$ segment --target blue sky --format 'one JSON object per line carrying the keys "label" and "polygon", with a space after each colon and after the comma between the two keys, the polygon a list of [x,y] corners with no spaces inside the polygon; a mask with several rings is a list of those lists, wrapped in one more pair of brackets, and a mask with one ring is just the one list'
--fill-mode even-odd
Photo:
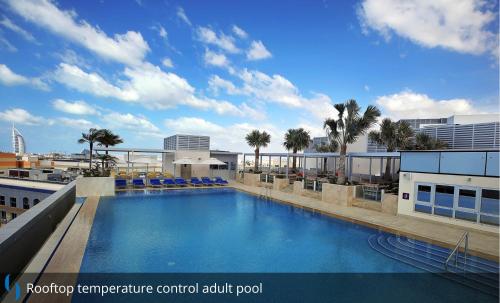
{"label": "blue sky", "polygon": [[10,128],[13,122],[26,138],[28,152],[75,152],[83,149],[76,142],[82,131],[94,126],[110,128],[125,139],[123,146],[162,148],[162,137],[177,133],[211,135],[213,148],[248,151],[243,135],[255,128],[268,131],[273,136],[269,151],[280,151],[284,133],[288,128],[304,127],[314,136],[323,134],[322,125],[324,119],[335,114],[332,104],[354,97],[362,106],[373,104],[380,108],[384,116],[396,119],[404,117],[443,117],[461,113],[498,112],[499,98],[498,35],[498,3],[494,1],[462,0],[460,5],[443,0],[429,1],[372,0],[352,1],[135,1],[70,1],[0,0],[0,150],[11,151]]}

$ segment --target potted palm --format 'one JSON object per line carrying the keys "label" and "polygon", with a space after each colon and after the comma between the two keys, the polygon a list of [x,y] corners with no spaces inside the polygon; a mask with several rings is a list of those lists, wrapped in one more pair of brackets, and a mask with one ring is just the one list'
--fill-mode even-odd
{"label": "potted palm", "polygon": [[248,145],[254,148],[255,158],[254,162],[253,177],[245,177],[248,174],[244,173],[244,179],[245,184],[251,185],[255,186],[260,180],[259,162],[260,152],[260,147],[266,147],[270,142],[271,135],[264,131],[254,130],[247,134],[245,138]]}

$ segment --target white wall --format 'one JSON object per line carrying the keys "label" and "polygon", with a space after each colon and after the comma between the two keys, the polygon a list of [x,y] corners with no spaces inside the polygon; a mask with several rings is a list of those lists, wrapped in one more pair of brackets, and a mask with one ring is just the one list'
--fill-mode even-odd
{"label": "white wall", "polygon": [[[499,189],[499,182],[498,178],[494,178],[471,176],[455,175],[433,174],[402,172],[401,171],[399,181],[398,214],[428,219],[431,220],[461,226],[468,228],[494,232],[498,233],[498,227],[486,224],[476,223],[467,221],[423,213],[414,211],[414,203],[416,196],[415,187],[417,182],[451,185],[457,185],[496,189]],[[409,200],[403,199],[403,193],[409,193]]]}

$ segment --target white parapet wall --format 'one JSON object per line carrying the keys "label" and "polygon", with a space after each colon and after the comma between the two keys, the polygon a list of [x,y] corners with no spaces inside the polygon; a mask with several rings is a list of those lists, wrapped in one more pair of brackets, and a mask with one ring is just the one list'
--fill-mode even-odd
{"label": "white parapet wall", "polygon": [[[455,186],[455,188],[476,189],[491,189],[498,190],[499,186],[499,179],[494,177],[469,176],[461,175],[434,174],[429,173],[401,172],[399,180],[399,190],[397,208],[398,215],[403,215],[421,218],[454,225],[464,227],[464,229],[472,229],[498,233],[499,231],[498,226],[473,222],[469,221],[415,211],[415,203],[417,194],[416,189],[418,184],[433,185],[446,185]],[[458,196],[456,190],[454,195]]]}
{"label": "white parapet wall", "polygon": [[76,181],[76,196],[79,197],[102,196],[115,196],[115,178],[111,177],[79,177]]}

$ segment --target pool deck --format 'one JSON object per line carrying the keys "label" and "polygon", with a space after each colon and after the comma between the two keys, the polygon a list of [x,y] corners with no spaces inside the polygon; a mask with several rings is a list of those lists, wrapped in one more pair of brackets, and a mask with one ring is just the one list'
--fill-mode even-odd
{"label": "pool deck", "polygon": [[[331,203],[322,202],[321,200],[266,188],[249,186],[236,182],[231,182],[230,186],[236,189],[257,195],[266,196],[275,200],[312,210],[341,219],[368,226],[395,234],[404,236],[427,242],[449,248],[454,248],[457,242],[465,231],[463,228],[443,223],[405,216],[388,214],[373,210],[355,207],[351,207],[343,206]],[[469,253],[498,262],[499,260],[499,234],[481,231],[469,230]]]}

